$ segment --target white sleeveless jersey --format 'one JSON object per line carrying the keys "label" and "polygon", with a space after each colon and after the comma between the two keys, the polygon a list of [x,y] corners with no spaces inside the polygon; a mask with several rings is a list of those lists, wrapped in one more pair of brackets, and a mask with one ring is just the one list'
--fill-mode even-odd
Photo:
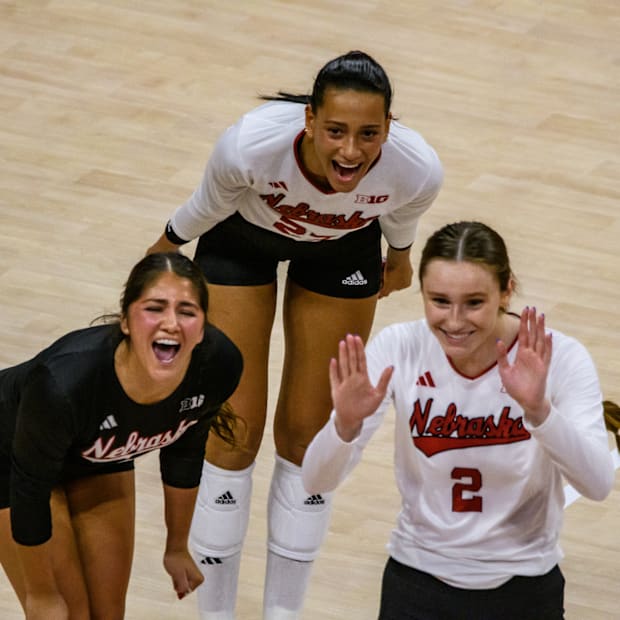
{"label": "white sleeveless jersey", "polygon": [[[465,377],[455,370],[424,320],[387,327],[374,338],[367,348],[369,374],[374,385],[385,368],[393,364],[395,370],[384,402],[377,412],[365,420],[360,436],[351,443],[344,443],[337,434],[332,417],[309,446],[303,465],[304,482],[311,493],[331,491],[352,469],[390,404],[395,408],[395,474],[403,505],[388,545],[391,555],[403,564],[425,571],[452,585],[468,589],[494,588],[516,575],[542,575],[563,557],[558,542],[563,514],[563,477],[583,495],[592,499],[603,499],[612,488],[615,475],[602,414],[601,395],[596,370],[586,349],[575,340],[553,330],[553,352],[546,390],[553,408],[544,423],[534,429],[525,423],[522,409],[504,390],[496,364],[478,377]],[[512,364],[518,346],[515,342],[508,355]]]}
{"label": "white sleeveless jersey", "polygon": [[237,211],[251,223],[271,231],[302,241],[318,241],[339,238],[378,219],[388,243],[395,248],[404,248],[413,243],[418,219],[429,208],[439,191],[443,177],[442,167],[436,153],[419,134],[394,121],[379,158],[354,190],[348,193],[327,192],[317,187],[304,175],[297,153],[298,142],[302,137],[305,124],[304,105],[280,101],[266,103],[246,114],[220,137],[209,160],[201,183],[187,202],[177,209],[171,219],[172,228],[180,238],[191,241]]}

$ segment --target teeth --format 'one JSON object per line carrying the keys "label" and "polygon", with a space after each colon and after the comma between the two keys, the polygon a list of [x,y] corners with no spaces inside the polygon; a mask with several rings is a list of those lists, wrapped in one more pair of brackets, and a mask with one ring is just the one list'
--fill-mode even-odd
{"label": "teeth", "polygon": [[177,341],[169,339],[159,339],[155,341],[157,344],[169,346],[175,346],[179,344]]}
{"label": "teeth", "polygon": [[348,165],[340,163],[338,163],[339,166],[346,169],[354,169],[358,167],[360,165],[358,164],[352,165]]}

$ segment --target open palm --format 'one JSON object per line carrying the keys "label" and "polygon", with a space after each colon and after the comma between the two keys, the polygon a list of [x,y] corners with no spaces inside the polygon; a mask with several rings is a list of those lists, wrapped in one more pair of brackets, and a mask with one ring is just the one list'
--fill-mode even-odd
{"label": "open palm", "polygon": [[552,351],[552,339],[551,334],[545,333],[545,324],[544,315],[536,316],[536,309],[526,307],[521,315],[518,337],[518,347],[515,358],[511,365],[507,358],[507,349],[505,343],[498,341],[498,368],[504,386],[508,394],[518,402],[534,423],[541,423],[548,412],[549,406],[545,396],[546,384]]}

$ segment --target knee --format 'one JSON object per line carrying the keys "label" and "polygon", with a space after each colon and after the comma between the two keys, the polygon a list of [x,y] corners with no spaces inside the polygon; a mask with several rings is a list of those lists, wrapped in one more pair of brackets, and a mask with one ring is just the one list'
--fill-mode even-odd
{"label": "knee", "polygon": [[268,509],[269,530],[268,535],[268,546],[271,551],[287,558],[302,561],[310,561],[314,560],[327,533],[331,513],[332,493],[310,495],[304,490],[299,467],[277,455],[270,489]]}
{"label": "knee", "polygon": [[195,553],[217,557],[227,557],[240,551],[247,531],[251,501],[253,464],[243,470],[224,470],[205,461],[190,531],[190,545]]}

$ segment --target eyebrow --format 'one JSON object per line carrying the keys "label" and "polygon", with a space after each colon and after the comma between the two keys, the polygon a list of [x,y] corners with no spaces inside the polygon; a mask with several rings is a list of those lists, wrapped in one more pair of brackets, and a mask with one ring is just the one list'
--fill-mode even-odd
{"label": "eyebrow", "polygon": [[[168,299],[164,298],[147,298],[143,300],[143,303],[154,303],[167,304],[169,303]],[[178,305],[183,306],[189,306],[198,308],[201,306],[196,302],[188,301],[184,300],[180,301]]]}
{"label": "eyebrow", "polygon": [[[341,126],[345,127],[348,126],[348,123],[335,120],[327,119],[325,119],[324,123],[329,123],[334,125]],[[380,128],[382,125],[382,123],[373,123],[369,124],[363,125],[360,127],[364,129],[373,128]]]}

